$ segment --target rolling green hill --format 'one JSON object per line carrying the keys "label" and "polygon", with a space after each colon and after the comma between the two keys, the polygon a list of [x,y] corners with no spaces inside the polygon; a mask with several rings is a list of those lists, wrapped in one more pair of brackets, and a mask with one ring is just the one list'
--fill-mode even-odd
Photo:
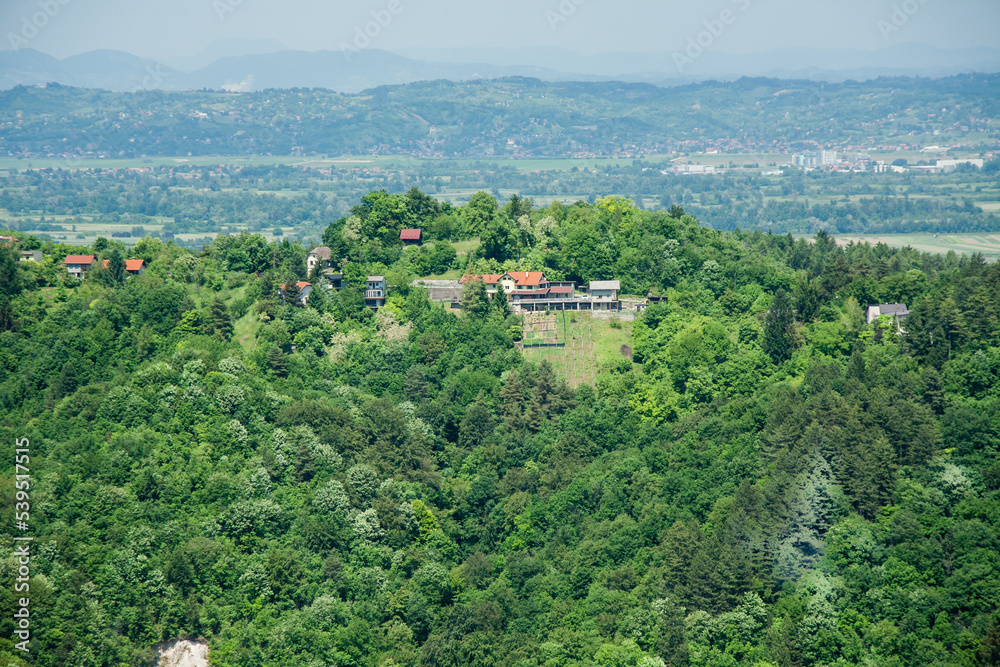
{"label": "rolling green hill", "polygon": [[141,91],[127,94],[52,85],[42,88],[17,87],[0,93],[0,153],[28,157],[95,155],[110,157],[269,154],[402,154],[454,157],[556,157],[625,156],[704,151],[758,153],[813,149],[817,146],[865,148],[963,144],[978,149],[996,145],[997,130],[989,121],[998,116],[1000,75],[974,75],[932,79],[891,78],[838,84],[746,78],[732,83],[710,82],[668,89],[646,84],[547,82],[525,78],[464,82],[435,81],[377,88],[349,96],[320,89],[269,90],[251,93]]}
{"label": "rolling green hill", "polygon": [[[17,232],[19,245],[43,249],[44,263],[21,262],[10,243],[0,247],[0,436],[29,450],[30,485],[16,489],[13,474],[1,477],[3,608],[30,594],[30,654],[14,647],[14,617],[0,617],[0,656],[6,665],[147,665],[157,643],[181,637],[206,639],[214,665],[511,666],[655,666],[991,665],[1000,648],[1000,265],[879,245],[840,246],[825,233],[815,239],[707,229],[681,210],[642,212],[621,199],[537,210],[516,197],[501,208],[484,192],[455,213],[467,234],[478,233],[482,244],[460,260],[446,242],[403,250],[397,229],[436,220],[441,205],[423,196],[373,192],[323,234],[347,286],[330,293],[304,271],[305,247],[252,234],[222,236],[198,254],[150,236],[132,247],[102,238],[90,248],[45,244]],[[460,313],[433,304],[410,280],[438,262],[477,272],[532,268],[576,281],[620,277],[626,292],[654,291],[667,297],[627,327],[608,331],[633,347],[633,359],[613,358],[571,386],[550,362],[517,349],[521,318],[469,287]],[[31,536],[30,591],[15,593],[14,533]],[[85,251],[110,262],[81,283],[61,271],[63,257]],[[361,289],[369,273],[383,273],[394,287],[377,314],[364,306]],[[863,304],[906,302],[903,331],[889,318],[866,322]],[[313,279],[307,306],[279,286]],[[130,256],[146,260],[145,274],[125,278],[118,264]],[[16,501],[31,504],[27,530],[15,527]]]}

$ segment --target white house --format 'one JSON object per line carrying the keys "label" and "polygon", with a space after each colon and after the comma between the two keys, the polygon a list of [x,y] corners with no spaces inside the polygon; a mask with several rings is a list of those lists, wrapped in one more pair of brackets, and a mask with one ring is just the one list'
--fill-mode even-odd
{"label": "white house", "polygon": [[903,331],[901,324],[901,320],[907,317],[909,314],[906,304],[888,304],[872,305],[867,308],[867,323],[870,324],[882,316],[892,316],[899,331]]}
{"label": "white house", "polygon": [[366,305],[375,310],[385,305],[386,296],[386,282],[384,276],[368,276],[366,283],[365,298]]}
{"label": "white house", "polygon": [[314,270],[317,266],[321,269],[329,268],[331,264],[331,251],[329,247],[321,246],[312,250],[307,256],[307,270],[309,275],[312,275]]}

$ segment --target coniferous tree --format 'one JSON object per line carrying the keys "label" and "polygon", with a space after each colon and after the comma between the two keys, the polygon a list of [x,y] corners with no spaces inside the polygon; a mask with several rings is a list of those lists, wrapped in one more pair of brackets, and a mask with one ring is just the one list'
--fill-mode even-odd
{"label": "coniferous tree", "polygon": [[506,292],[506,290],[499,285],[492,302],[492,310],[499,315],[501,319],[506,319],[511,313],[511,309]]}
{"label": "coniferous tree", "polygon": [[301,299],[301,291],[295,278],[291,276],[282,289],[285,304],[295,307],[299,307],[303,306]]}
{"label": "coniferous tree", "polygon": [[484,282],[478,279],[474,279],[466,283],[462,292],[462,310],[468,315],[476,317],[482,317],[488,313],[490,306],[490,302],[487,290]]}
{"label": "coniferous tree", "polygon": [[328,290],[329,288],[325,287],[322,278],[313,282],[313,285],[307,300],[307,306],[321,313],[327,312],[330,307],[330,296]]}
{"label": "coniferous tree", "polygon": [[275,346],[268,351],[266,359],[268,366],[277,377],[281,378],[287,376],[287,356],[279,347]]}
{"label": "coniferous tree", "polygon": [[519,377],[517,371],[512,371],[508,377],[500,393],[499,409],[504,418],[504,426],[511,431],[518,430],[524,426],[523,419],[524,398]]}
{"label": "coniferous tree", "polygon": [[785,291],[780,289],[775,293],[772,305],[766,315],[762,345],[764,352],[768,354],[776,364],[780,364],[789,359],[792,353],[792,326],[794,321],[790,301]]}
{"label": "coniferous tree", "polygon": [[126,271],[126,267],[124,257],[121,251],[118,247],[114,247],[109,254],[108,259],[108,268],[101,274],[105,281],[109,286],[116,287],[124,284],[128,275]]}
{"label": "coniferous tree", "polygon": [[15,329],[15,319],[11,302],[22,291],[22,283],[19,271],[17,253],[10,244],[0,244],[0,332]]}
{"label": "coniferous tree", "polygon": [[231,338],[233,331],[233,319],[226,306],[224,301],[220,298],[215,298],[211,304],[209,316],[206,326],[206,330],[212,334],[216,339],[225,341]]}

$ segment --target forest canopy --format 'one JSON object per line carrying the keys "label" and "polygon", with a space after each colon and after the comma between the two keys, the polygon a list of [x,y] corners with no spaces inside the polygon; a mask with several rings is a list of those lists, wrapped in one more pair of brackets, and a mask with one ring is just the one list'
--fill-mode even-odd
{"label": "forest canopy", "polygon": [[[248,233],[221,236],[198,253],[149,236],[130,249],[112,238],[85,249],[13,233],[21,246],[43,249],[44,262],[21,262],[14,244],[0,246],[0,432],[7,442],[28,437],[32,453],[31,655],[13,649],[13,619],[0,619],[0,658],[12,665],[139,665],[153,657],[156,643],[182,637],[206,639],[216,665],[508,665],[512,667],[704,665],[993,665],[1000,653],[1000,266],[973,257],[941,256],[878,245],[839,245],[824,231],[812,238],[708,229],[679,207],[649,213],[623,198],[540,208],[520,196],[501,202],[485,191],[453,209],[415,190],[403,195],[374,190],[326,225],[322,238],[345,282],[337,292],[306,271],[304,246]],[[444,268],[472,272],[536,270],[555,280],[620,280],[623,294],[661,296],[634,323],[632,353],[607,363],[594,382],[571,385],[546,362],[528,361],[517,345],[523,321],[507,304],[482,298],[460,312],[431,301],[412,279]],[[101,259],[142,258],[148,268],[135,277],[97,268],[85,282],[64,275],[62,258],[87,251]],[[364,280],[384,274],[391,286],[386,305],[375,313],[363,303]],[[910,317],[866,319],[865,308],[877,303],[906,303]],[[430,230],[430,244],[404,248],[397,231],[413,226]],[[3,477],[4,526],[13,526],[14,481]],[[15,576],[11,535],[2,540],[4,579]],[[447,238],[480,239],[468,254],[458,255]],[[302,280],[313,288],[305,305],[291,287]],[[13,586],[5,586],[4,608],[13,609]]]}

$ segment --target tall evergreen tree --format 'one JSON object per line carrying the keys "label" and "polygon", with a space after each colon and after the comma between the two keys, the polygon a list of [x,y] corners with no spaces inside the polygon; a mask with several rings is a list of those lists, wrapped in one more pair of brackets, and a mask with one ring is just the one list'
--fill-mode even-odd
{"label": "tall evergreen tree", "polygon": [[488,293],[485,284],[482,280],[476,279],[467,282],[462,291],[462,309],[468,316],[482,317],[488,313],[490,308],[490,303]]}
{"label": "tall evergreen tree", "polygon": [[790,301],[785,291],[780,289],[775,293],[772,305],[766,315],[762,345],[764,352],[768,354],[776,364],[782,363],[790,358],[792,353],[792,327],[794,320]]}
{"label": "tall evergreen tree", "polygon": [[231,338],[233,331],[233,319],[224,302],[221,298],[215,298],[211,304],[208,321],[206,324],[206,330],[212,334],[216,339],[225,341]]}
{"label": "tall evergreen tree", "polygon": [[12,304],[13,299],[22,291],[22,283],[19,271],[17,254],[15,250],[11,244],[0,244],[0,332],[15,329],[15,321]]}
{"label": "tall evergreen tree", "polygon": [[323,278],[313,281],[313,286],[307,301],[307,306],[321,313],[327,312],[330,305],[330,298],[326,288],[322,284]]}
{"label": "tall evergreen tree", "polygon": [[300,307],[303,305],[301,301],[301,291],[294,277],[290,277],[282,289],[285,304],[295,307]]}
{"label": "tall evergreen tree", "polygon": [[502,319],[506,319],[512,312],[506,292],[502,287],[498,287],[496,294],[494,296],[492,303],[492,310],[499,315]]}
{"label": "tall evergreen tree", "polygon": [[109,286],[116,287],[124,284],[128,276],[126,269],[125,261],[122,251],[117,247],[113,247],[108,256],[108,268],[101,274],[105,281]]}

